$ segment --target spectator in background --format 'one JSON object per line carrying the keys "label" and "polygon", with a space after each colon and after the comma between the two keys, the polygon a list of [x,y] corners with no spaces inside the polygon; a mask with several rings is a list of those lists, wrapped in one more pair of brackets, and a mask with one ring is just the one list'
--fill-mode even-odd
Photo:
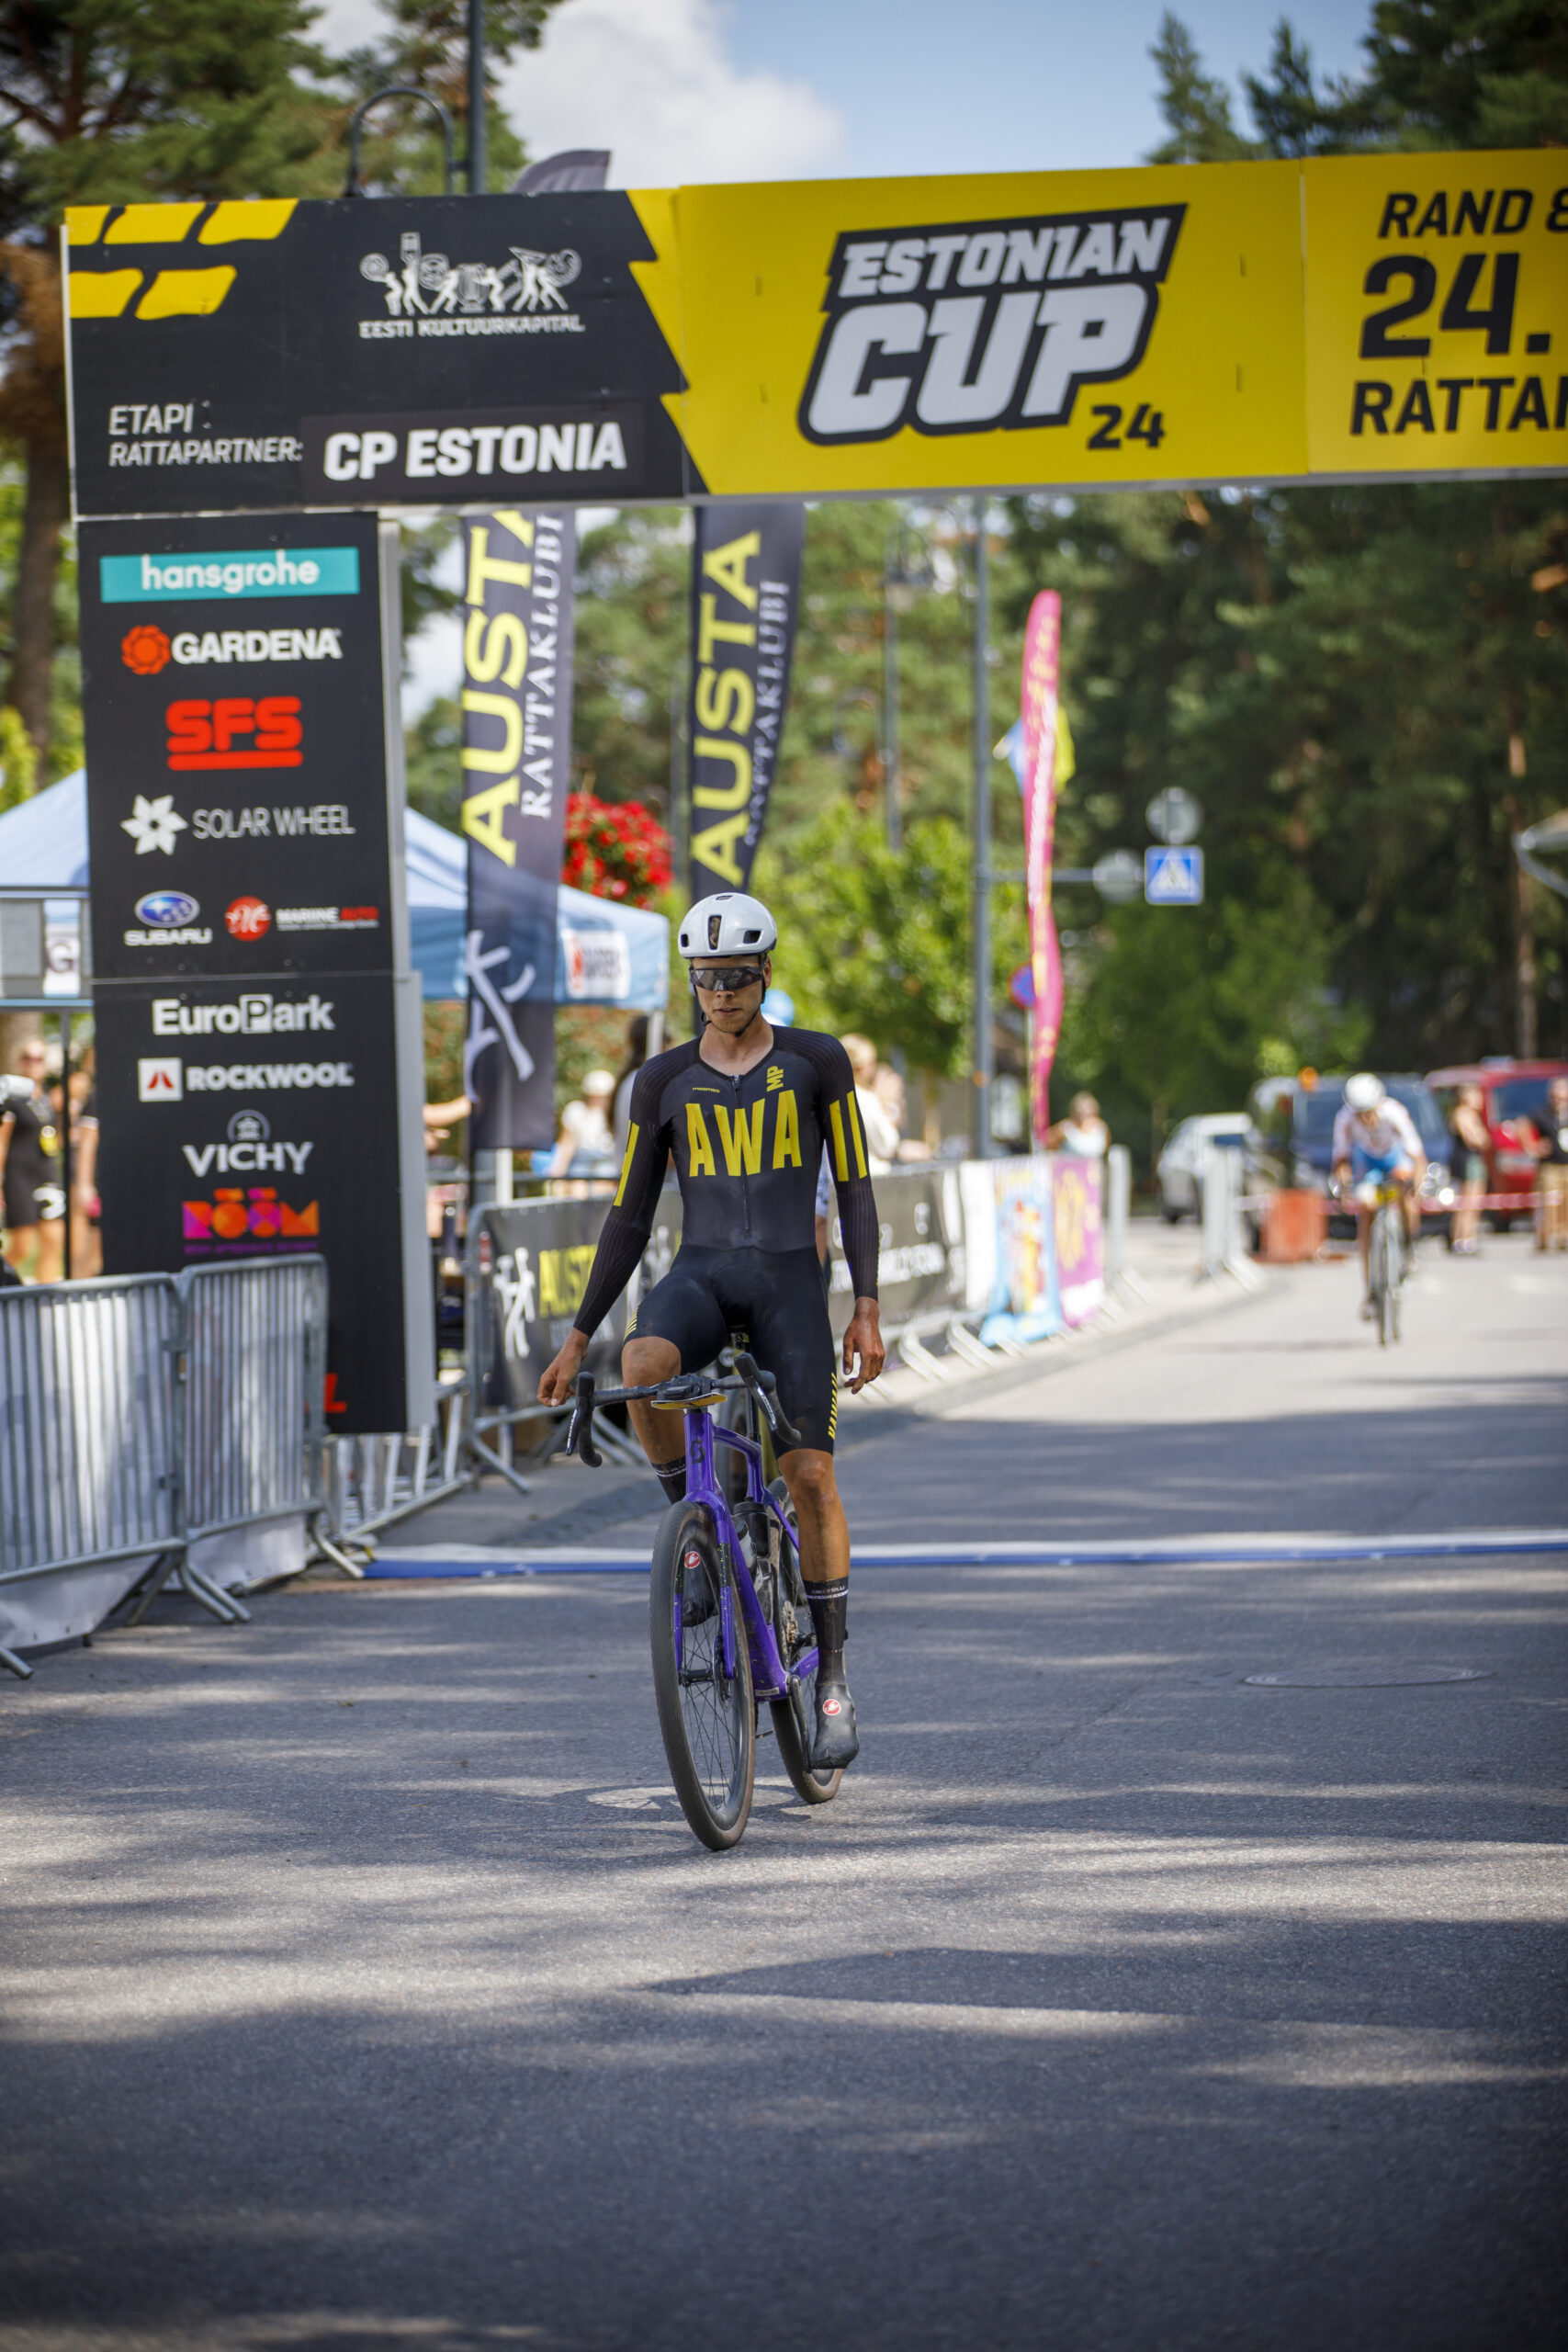
{"label": "spectator in background", "polygon": [[66,1206],[61,1133],[55,1108],[45,1087],[46,1050],[41,1038],[34,1036],[16,1050],[16,1075],[31,1080],[34,1091],[28,1100],[9,1102],[0,1114],[0,1216],[6,1227],[6,1256],[19,1273],[29,1267],[32,1281],[53,1283],[62,1278]]}
{"label": "spectator in background", "polygon": [[630,1125],[630,1102],[636,1076],[649,1058],[649,1015],[640,1012],[631,1019],[627,1031],[626,1057],[614,1083],[613,1145],[618,1167],[624,1156]]}
{"label": "spectator in background", "polygon": [[1487,1182],[1487,1154],[1490,1139],[1484,1115],[1484,1096],[1479,1085],[1461,1085],[1450,1124],[1457,1144],[1456,1160],[1461,1172],[1461,1187],[1452,1224],[1452,1250],[1458,1254],[1472,1255],[1478,1252],[1477,1234]]}
{"label": "spectator in background", "polygon": [[1109,1127],[1101,1115],[1097,1099],[1089,1091],[1080,1091],[1071,1099],[1067,1119],[1053,1125],[1047,1131],[1046,1148],[1062,1150],[1075,1156],[1089,1159],[1104,1159],[1111,1143]]}
{"label": "spectator in background", "polygon": [[850,1060],[868,1157],[868,1173],[874,1176],[889,1171],[898,1149],[899,1133],[874,1089],[879,1068],[876,1048],[867,1037],[851,1032],[839,1039]]}
{"label": "spectator in background", "polygon": [[1535,1147],[1539,1161],[1538,1185],[1541,1196],[1537,1228],[1537,1250],[1568,1250],[1568,1080],[1557,1077],[1551,1081]]}
{"label": "spectator in background", "polygon": [[73,1278],[86,1279],[102,1273],[102,1253],[98,1182],[99,1125],[96,1107],[95,1047],[89,1045],[69,1082],[72,1125],[71,1257]]}
{"label": "spectator in background", "polygon": [[897,1139],[894,1158],[901,1163],[929,1160],[931,1157],[931,1148],[922,1138],[909,1138],[904,1133],[907,1118],[907,1088],[903,1075],[893,1065],[879,1063],[876,1069],[873,1090]]}
{"label": "spectator in background", "polygon": [[568,1102],[563,1108],[559,1133],[548,1170],[552,1180],[570,1176],[574,1181],[570,1197],[587,1197],[587,1180],[615,1175],[618,1168],[611,1120],[616,1084],[614,1075],[604,1069],[591,1069],[582,1081],[581,1099]]}

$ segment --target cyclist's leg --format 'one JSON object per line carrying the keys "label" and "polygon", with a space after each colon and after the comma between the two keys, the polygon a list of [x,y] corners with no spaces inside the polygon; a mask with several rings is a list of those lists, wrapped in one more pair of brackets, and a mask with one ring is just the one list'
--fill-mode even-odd
{"label": "cyclist's leg", "polygon": [[[640,1302],[622,1349],[622,1373],[626,1385],[648,1385],[709,1363],[727,1342],[725,1317],[696,1253],[679,1251],[669,1273]],[[633,1425],[652,1466],[667,1480],[684,1486],[676,1474],[685,1453],[682,1416],[636,1402],[628,1408]]]}

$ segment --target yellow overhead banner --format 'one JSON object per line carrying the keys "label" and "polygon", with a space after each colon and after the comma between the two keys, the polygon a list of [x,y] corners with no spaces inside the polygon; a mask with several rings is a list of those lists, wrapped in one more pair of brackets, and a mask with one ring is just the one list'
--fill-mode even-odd
{"label": "yellow overhead banner", "polygon": [[1306,472],[1299,165],[1281,163],[1195,168],[689,188],[676,192],[662,237],[650,209],[642,214],[661,261],[633,267],[690,387],[666,401],[701,481],[715,494],[815,494],[1044,483],[1100,484]]}
{"label": "yellow overhead banner", "polygon": [[665,398],[699,488],[719,495],[828,495],[997,486],[1066,486],[1563,469],[1568,454],[1568,162],[1553,150],[863,182],[744,185],[633,197],[660,259],[633,267],[688,385]]}
{"label": "yellow overhead banner", "polygon": [[67,245],[74,503],[85,515],[545,499],[568,503],[1422,477],[1568,470],[1568,154],[1532,150],[873,181],[782,183],[557,196],[81,207],[69,213]]}
{"label": "yellow overhead banner", "polygon": [[1310,470],[1324,474],[1424,474],[1542,469],[1556,471],[1568,465],[1568,157],[1557,150],[1369,157],[1311,162],[1303,166],[1306,260],[1306,412]]}

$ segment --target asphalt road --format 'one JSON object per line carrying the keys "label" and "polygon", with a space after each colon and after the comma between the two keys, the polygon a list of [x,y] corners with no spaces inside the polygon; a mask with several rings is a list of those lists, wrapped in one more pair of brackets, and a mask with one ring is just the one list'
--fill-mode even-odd
{"label": "asphalt road", "polygon": [[[1303,1566],[863,1573],[850,1652],[866,1748],[837,1804],[805,1814],[762,1747],[758,1813],[738,1853],[699,1850],[667,1797],[647,1671],[644,1587],[626,1577],[282,1592],[231,1631],[160,1605],[158,1623],[44,1661],[31,1686],[0,1690],[6,2118],[0,2150],[0,2345],[30,2352],[536,2347],[1055,2346],[1136,2352],[1553,2352],[1564,2340],[1562,1970],[1565,1555]],[[1568,1260],[1535,1260],[1515,1240],[1423,1278],[1396,1357],[1356,1327],[1348,1272],[1306,1269],[1259,1303],[856,1444],[844,1464],[857,1529],[877,1537],[1568,1525]],[[1485,1680],[1374,1688],[1255,1688],[1245,1677],[1281,1668],[1430,1665],[1483,1668]]]}

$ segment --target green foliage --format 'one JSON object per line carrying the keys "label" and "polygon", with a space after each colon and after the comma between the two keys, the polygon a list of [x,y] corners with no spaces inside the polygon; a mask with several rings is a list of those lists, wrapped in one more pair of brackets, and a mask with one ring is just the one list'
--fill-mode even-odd
{"label": "green foliage", "polygon": [[37,787],[37,753],[19,715],[13,707],[0,707],[0,813],[31,797]]}
{"label": "green foliage", "polygon": [[1225,162],[1257,155],[1258,148],[1236,131],[1232,116],[1230,96],[1224,83],[1208,75],[1190,30],[1168,9],[1149,53],[1160,76],[1160,107],[1170,135],[1148,155],[1151,163]]}
{"label": "green foliage", "polygon": [[672,731],[677,744],[688,665],[688,610],[691,528],[684,509],[648,508],[627,512],[584,534],[579,555],[573,737],[573,786],[607,801],[641,800],[670,824]]}
{"label": "green foliage", "polygon": [[[870,1035],[883,1053],[900,1048],[915,1069],[954,1077],[968,1068],[969,853],[966,832],[950,818],[917,819],[899,852],[889,849],[883,826],[840,801],[784,847],[764,843],[753,880],[780,922],[780,945],[774,959],[775,978],[794,998],[801,1024],[840,1033],[853,1028]],[[1014,884],[998,888],[993,932],[995,995],[1005,998],[1008,977],[1027,955],[1021,889]]]}

